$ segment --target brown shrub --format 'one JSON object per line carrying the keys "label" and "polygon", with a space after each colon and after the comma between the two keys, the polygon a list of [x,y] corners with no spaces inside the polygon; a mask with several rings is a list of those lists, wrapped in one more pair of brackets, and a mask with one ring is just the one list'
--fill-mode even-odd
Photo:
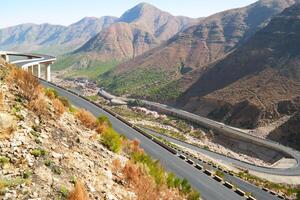
{"label": "brown shrub", "polygon": [[52,101],[53,107],[54,107],[56,116],[60,117],[65,111],[65,108],[61,101],[57,99],[53,99]]}
{"label": "brown shrub", "polygon": [[94,116],[89,112],[83,109],[80,109],[76,114],[76,116],[86,128],[88,128],[93,129],[97,127],[97,120],[95,116]]}
{"label": "brown shrub", "polygon": [[3,92],[0,91],[0,111],[3,110],[4,106],[3,102],[4,98]]}
{"label": "brown shrub", "polygon": [[31,74],[21,69],[20,69],[13,67],[12,66],[11,71],[7,79],[8,84],[10,87],[11,88],[14,86],[16,86],[18,90],[18,94],[24,98],[29,101],[31,101],[38,98],[39,95],[41,94],[42,88],[39,83],[38,79]]}
{"label": "brown shrub", "polygon": [[89,198],[88,199],[88,194],[86,190],[84,185],[83,184],[80,180],[77,180],[75,186],[75,188],[70,192],[68,197],[67,200],[88,200]]}
{"label": "brown shrub", "polygon": [[28,108],[32,111],[39,117],[40,117],[40,118],[49,116],[49,105],[47,101],[42,97],[40,97],[38,98],[33,100],[29,102]]}
{"label": "brown shrub", "polygon": [[130,185],[130,186],[134,191],[136,193],[137,197],[138,200],[148,200],[150,196],[151,198],[152,199],[159,199],[159,190],[156,186],[155,182],[152,177],[148,176],[143,169],[139,166],[129,161],[125,165],[122,171],[125,178]]}
{"label": "brown shrub", "polygon": [[55,99],[55,94],[50,90],[46,90],[45,93],[46,96],[50,99]]}
{"label": "brown shrub", "polygon": [[121,168],[121,163],[119,159],[116,159],[112,161],[112,163],[113,171],[118,172]]}
{"label": "brown shrub", "polygon": [[103,124],[98,124],[96,128],[96,132],[99,134],[101,134],[105,132],[109,127],[107,125]]}
{"label": "brown shrub", "polygon": [[140,141],[135,139],[135,141],[134,139],[131,143],[131,151],[134,152],[139,152],[143,151],[140,147]]}

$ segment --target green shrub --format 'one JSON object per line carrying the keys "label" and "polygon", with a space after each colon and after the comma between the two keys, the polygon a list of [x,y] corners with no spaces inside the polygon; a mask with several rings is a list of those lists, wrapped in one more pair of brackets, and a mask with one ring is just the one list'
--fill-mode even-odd
{"label": "green shrub", "polygon": [[224,173],[218,170],[217,170],[215,174],[220,177],[223,178],[224,178]]}
{"label": "green shrub", "polygon": [[76,113],[77,112],[77,108],[75,108],[75,107],[71,105],[69,108],[69,112],[72,113]]}
{"label": "green shrub", "polygon": [[137,106],[143,106],[143,103],[139,100],[132,100],[128,101],[128,106],[134,107]]}
{"label": "green shrub", "polygon": [[67,198],[69,193],[68,189],[64,186],[61,186],[59,193],[60,193],[63,198]]}
{"label": "green shrub", "polygon": [[102,115],[97,118],[99,119],[97,119],[100,124],[105,124],[109,126],[110,127],[112,127],[112,124],[107,116],[103,115]]}
{"label": "green shrub", "polygon": [[200,193],[198,191],[194,190],[193,190],[188,194],[187,199],[190,200],[199,200],[200,198]]}
{"label": "green shrub", "polygon": [[185,194],[187,194],[191,192],[191,185],[189,184],[187,179],[183,179],[181,183],[181,191]]}
{"label": "green shrub", "polygon": [[10,160],[9,158],[4,156],[0,156],[0,165],[3,166],[11,161]]}
{"label": "green shrub", "polygon": [[39,148],[37,149],[35,149],[31,151],[31,154],[36,157],[45,156],[47,153],[47,151],[43,149]]}
{"label": "green shrub", "polygon": [[165,172],[163,168],[159,163],[159,161],[157,161],[153,160],[150,156],[142,152],[133,152],[132,155],[132,159],[136,162],[138,162],[144,164],[148,167],[149,171],[149,173],[154,179],[156,183],[156,184],[160,185],[163,184],[166,178],[165,176]]}
{"label": "green shrub", "polygon": [[45,92],[46,95],[50,98],[57,98],[58,97],[58,93],[55,89],[51,88],[45,88],[44,92]]}
{"label": "green shrub", "polygon": [[122,144],[122,140],[119,134],[111,128],[108,128],[102,135],[102,141],[103,145],[107,147],[110,150],[114,152],[119,152],[121,150]]}
{"label": "green shrub", "polygon": [[48,167],[50,167],[52,165],[53,161],[49,159],[46,159],[44,162],[44,164]]}
{"label": "green shrub", "polygon": [[167,186],[170,188],[175,188],[175,180],[176,176],[172,173],[169,173],[167,177]]}
{"label": "green shrub", "polygon": [[57,97],[65,107],[70,108],[71,108],[71,105],[69,101],[66,97],[58,96],[60,97]]}
{"label": "green shrub", "polygon": [[51,169],[53,173],[60,175],[62,174],[62,169],[61,171],[60,167],[53,165],[52,165]]}
{"label": "green shrub", "polygon": [[32,174],[32,172],[28,170],[26,170],[23,174],[23,178],[26,179],[30,178],[30,177]]}

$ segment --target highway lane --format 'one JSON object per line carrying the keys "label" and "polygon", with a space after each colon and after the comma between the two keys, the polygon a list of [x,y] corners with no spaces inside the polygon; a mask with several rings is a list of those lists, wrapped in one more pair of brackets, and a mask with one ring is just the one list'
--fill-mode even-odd
{"label": "highway lane", "polygon": [[138,139],[141,143],[141,147],[150,155],[155,159],[158,159],[167,170],[174,172],[178,176],[182,178],[186,178],[191,184],[194,187],[201,192],[201,198],[209,200],[234,200],[245,199],[222,185],[198,170],[194,167],[183,161],[166,150],[157,144],[147,138],[122,122],[117,119],[113,116],[96,106],[81,98],[73,94],[54,86],[42,81],[42,85],[46,87],[51,87],[57,90],[59,94],[68,98],[75,106],[79,107],[84,108],[94,114],[95,116],[104,115],[108,116],[112,123],[114,129],[120,133],[125,135],[128,139]]}

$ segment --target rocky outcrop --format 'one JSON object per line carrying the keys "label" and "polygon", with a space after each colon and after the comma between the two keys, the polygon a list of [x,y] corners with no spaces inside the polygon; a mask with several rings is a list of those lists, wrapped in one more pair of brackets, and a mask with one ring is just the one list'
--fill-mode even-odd
{"label": "rocky outcrop", "polygon": [[300,150],[300,131],[299,133],[300,127],[300,112],[298,112],[285,123],[275,130],[270,133],[267,138],[278,142],[287,146],[289,146],[298,150]]}

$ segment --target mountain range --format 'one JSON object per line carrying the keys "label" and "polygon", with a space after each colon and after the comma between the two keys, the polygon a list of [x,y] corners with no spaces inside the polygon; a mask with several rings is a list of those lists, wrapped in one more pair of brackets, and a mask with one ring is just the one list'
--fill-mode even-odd
{"label": "mountain range", "polygon": [[5,28],[0,30],[0,48],[5,50],[24,51],[29,52],[36,51],[50,53],[54,54],[65,53],[71,50],[79,47],[85,43],[86,41],[94,36],[103,29],[107,28],[107,27],[118,19],[114,17],[105,16],[100,18],[91,17],[87,17],[67,27],[59,25],[52,25],[47,23],[38,25],[36,24],[23,24],[11,27]]}
{"label": "mountain range", "polygon": [[[180,32],[159,46],[149,51],[126,62],[122,63],[107,74],[105,74],[101,77],[103,85],[118,94],[127,93],[143,97],[146,96],[153,99],[163,101],[168,101],[176,99],[179,95],[192,85],[202,71],[211,63],[221,59],[241,45],[246,41],[258,30],[265,26],[272,17],[295,3],[293,0],[262,0],[245,7],[221,12],[203,19],[197,24],[186,29]],[[163,73],[162,79],[156,78],[150,80],[143,78],[137,81],[136,77],[141,75],[145,71],[147,71],[156,77]],[[130,87],[126,84],[130,82]]]}
{"label": "mountain range", "polygon": [[[299,10],[298,0],[261,0],[246,7],[229,10],[203,18],[193,19],[181,16],[174,16],[147,3],[141,3],[125,12],[120,18],[114,17],[105,17],[97,18],[89,17],[67,27],[63,26],[46,24],[39,25],[25,24],[0,30],[0,48],[21,51],[32,51],[52,53],[60,55],[53,69],[61,71],[62,76],[84,76],[95,79],[107,90],[115,94],[148,99],[170,104],[198,114],[242,128],[253,128],[273,122],[284,116],[294,116],[270,135],[271,139],[291,142],[282,135],[288,124],[294,124],[299,114],[295,115],[300,109],[300,98],[299,51]],[[297,127],[297,125],[292,125],[288,127]]]}

